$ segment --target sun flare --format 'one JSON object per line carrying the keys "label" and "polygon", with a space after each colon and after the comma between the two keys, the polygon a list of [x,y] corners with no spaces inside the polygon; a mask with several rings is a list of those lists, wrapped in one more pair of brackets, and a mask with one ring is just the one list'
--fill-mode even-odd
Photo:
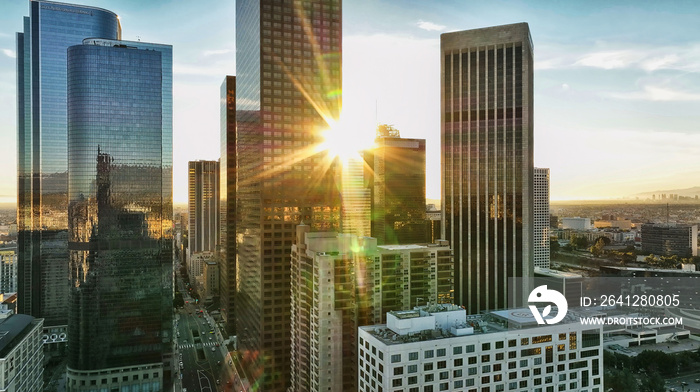
{"label": "sun flare", "polygon": [[358,120],[356,117],[347,117],[341,116],[340,120],[329,122],[329,129],[322,132],[323,140],[321,144],[321,148],[327,151],[332,160],[336,157],[340,158],[341,162],[346,162],[350,159],[355,158],[359,158],[359,152],[370,148],[374,145],[375,129],[367,125],[365,121]]}

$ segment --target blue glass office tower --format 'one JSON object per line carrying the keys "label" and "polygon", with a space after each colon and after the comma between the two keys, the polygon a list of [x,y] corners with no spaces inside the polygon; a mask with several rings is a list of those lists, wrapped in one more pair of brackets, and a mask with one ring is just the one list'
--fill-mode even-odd
{"label": "blue glass office tower", "polygon": [[172,47],[167,45],[95,39],[86,39],[83,44],[68,48],[67,74],[68,164],[68,202],[70,270],[70,296],[68,332],[68,369],[67,388],[69,392],[99,390],[160,391],[169,388],[171,378],[172,320]]}
{"label": "blue glass office tower", "polygon": [[24,18],[24,31],[17,34],[18,160],[18,312],[45,319],[45,327],[63,326],[67,323],[68,271],[68,235],[66,86],[66,51],[69,46],[79,44],[87,37],[121,38],[121,30],[117,14],[99,8],[46,1],[30,1],[30,16]]}
{"label": "blue glass office tower", "polygon": [[[328,128],[328,119],[338,119],[340,107],[342,27],[342,0],[236,0],[236,128],[235,147],[236,170],[235,191],[236,222],[226,230],[236,230],[237,283],[235,328],[243,355],[254,359],[257,375],[264,391],[285,391],[289,384],[291,347],[290,317],[291,301],[290,295],[291,247],[295,237],[295,227],[302,221],[317,231],[339,230],[340,226],[340,194],[336,185],[334,164],[327,155],[316,148],[322,140],[321,131]],[[229,209],[233,195],[228,193]],[[308,323],[321,323],[318,319]]]}

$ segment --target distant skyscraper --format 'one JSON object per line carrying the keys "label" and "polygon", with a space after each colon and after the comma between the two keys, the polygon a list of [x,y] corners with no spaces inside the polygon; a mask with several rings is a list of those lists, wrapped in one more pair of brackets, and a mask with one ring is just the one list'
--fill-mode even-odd
{"label": "distant skyscraper", "polygon": [[549,199],[550,177],[548,168],[534,168],[533,196],[534,200],[533,225],[533,243],[534,267],[550,268],[550,216]]}
{"label": "distant skyscraper", "polygon": [[68,198],[70,269],[70,307],[67,391],[72,392],[94,390],[96,385],[107,390],[167,390],[171,382],[172,316],[172,132],[172,46],[113,40],[86,39],[83,44],[68,48]]}
{"label": "distant skyscraper", "polygon": [[504,308],[510,303],[527,298],[526,287],[508,288],[508,277],[532,277],[533,184],[533,66],[531,37],[527,23],[520,23],[451,33],[441,34],[441,116],[443,237],[454,246],[456,302],[467,307],[469,313]]}
{"label": "distant skyscraper", "polygon": [[[366,165],[363,157],[357,156],[348,159],[338,166],[338,171],[336,181],[340,185],[342,202],[341,205],[341,223],[340,232],[347,234],[353,234],[359,237],[367,237],[371,235],[371,190],[366,183]],[[363,152],[360,154],[367,154],[367,152]]]}
{"label": "distant skyscraper", "polygon": [[392,128],[393,134],[379,132],[373,149],[365,154],[368,167],[369,185],[372,192],[371,202],[372,220],[372,237],[377,238],[378,244],[412,244],[426,242],[426,207],[425,184],[426,167],[425,160],[425,140],[400,138],[398,131]]}
{"label": "distant skyscraper", "polygon": [[96,37],[120,39],[121,29],[117,15],[104,9],[46,1],[30,1],[30,16],[24,18],[24,31],[17,34],[18,180],[18,312],[44,318],[44,327],[65,326],[67,321],[68,271],[68,207],[66,93],[66,51],[69,46],[80,44],[84,38]]}
{"label": "distant skyscraper", "polygon": [[340,229],[340,196],[336,186],[334,164],[325,153],[318,150],[324,129],[328,129],[328,121],[339,118],[341,83],[341,0],[284,1],[262,0],[238,0],[236,12],[236,51],[237,65],[236,88],[236,238],[238,290],[236,300],[236,328],[240,346],[244,353],[254,353],[260,359],[256,365],[265,391],[285,391],[289,383],[290,359],[290,256],[296,226],[302,220],[317,232]]}
{"label": "distant skyscraper", "polygon": [[188,248],[190,253],[209,251],[214,252],[219,241],[220,232],[219,187],[219,161],[190,161],[188,165],[188,196],[189,217],[188,238],[189,244]]}
{"label": "distant skyscraper", "polygon": [[17,252],[16,248],[0,248],[0,293],[16,293],[17,289]]}
{"label": "distant skyscraper", "polygon": [[236,267],[236,172],[237,163],[236,154],[236,127],[235,76],[226,76],[221,86],[220,125],[220,217],[221,221],[220,225],[219,270],[219,287],[221,311],[226,324],[227,331],[231,334],[236,334],[235,321],[235,295],[237,290]]}

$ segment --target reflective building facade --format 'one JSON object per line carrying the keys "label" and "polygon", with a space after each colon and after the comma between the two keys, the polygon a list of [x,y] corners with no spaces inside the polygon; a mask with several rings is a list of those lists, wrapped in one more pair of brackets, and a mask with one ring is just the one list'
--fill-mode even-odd
{"label": "reflective building facade", "polygon": [[235,320],[235,297],[237,285],[236,274],[236,208],[236,146],[235,87],[236,80],[235,76],[227,75],[221,85],[220,106],[221,125],[220,132],[220,175],[219,179],[220,189],[220,215],[219,280],[219,289],[221,312],[226,324],[226,328],[229,334],[236,335]]}
{"label": "reflective building facade", "polygon": [[108,389],[154,391],[167,389],[171,375],[173,274],[172,269],[172,50],[171,46],[134,42],[90,39],[68,49],[68,201],[70,270],[69,334],[67,391],[92,391],[96,385]]}
{"label": "reflective building facade", "polygon": [[508,25],[441,34],[441,117],[443,237],[453,245],[455,262],[455,300],[472,314],[487,310],[501,309],[520,302],[529,294],[526,287],[509,287],[508,277],[530,278],[533,273],[533,72],[532,43],[527,23]]}
{"label": "reflective building facade", "polygon": [[328,128],[328,122],[339,117],[341,81],[341,0],[282,1],[262,0],[238,0],[236,7],[236,56],[237,60],[236,91],[236,243],[238,279],[236,311],[236,328],[242,355],[249,356],[264,391],[284,391],[289,383],[290,361],[290,257],[296,225],[302,221],[311,227],[312,231],[330,231],[340,229],[340,196],[335,183],[334,162],[318,148],[321,141],[321,131]]}
{"label": "reflective building facade", "polygon": [[93,37],[120,39],[121,29],[117,15],[112,12],[98,8],[45,1],[31,1],[29,16],[24,18],[24,31],[17,34],[18,179],[18,312],[44,318],[46,327],[65,325],[67,321],[68,271],[68,202],[67,163],[66,52],[69,46],[80,44],[84,38]]}
{"label": "reflective building facade", "polygon": [[425,139],[409,139],[396,136],[378,135],[373,149],[369,152],[365,152],[371,189],[372,237],[377,238],[378,245],[393,244],[413,244],[426,242],[426,198],[425,194],[426,156]]}

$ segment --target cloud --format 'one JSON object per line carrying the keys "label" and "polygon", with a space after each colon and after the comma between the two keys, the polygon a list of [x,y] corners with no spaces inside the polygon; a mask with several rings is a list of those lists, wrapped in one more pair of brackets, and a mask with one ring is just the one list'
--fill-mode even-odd
{"label": "cloud", "polygon": [[422,29],[429,31],[441,31],[446,29],[446,26],[442,25],[439,25],[431,22],[420,20],[417,22],[417,26]]}
{"label": "cloud", "polygon": [[219,55],[231,53],[234,50],[230,49],[219,49],[217,50],[206,50],[202,52],[203,56],[206,56]]}
{"label": "cloud", "polygon": [[700,94],[676,90],[670,88],[657,86],[644,86],[642,91],[638,91],[621,93],[609,93],[608,95],[613,98],[629,100],[667,101],[700,101]]}
{"label": "cloud", "polygon": [[688,72],[700,72],[700,44],[681,47],[674,46],[656,47],[641,47],[632,49],[593,51],[580,56],[572,65],[606,69],[638,69],[650,72],[661,70],[674,70]]}
{"label": "cloud", "polygon": [[576,65],[606,69],[606,70],[615,69],[628,68],[635,64],[639,63],[644,56],[644,53],[640,51],[626,50],[619,50],[617,51],[607,51],[588,53],[577,60],[573,65],[578,66]]}
{"label": "cloud", "polygon": [[557,45],[544,45],[539,47],[534,65],[536,70],[567,69],[582,67],[609,70],[634,69],[651,73],[661,70],[667,70],[687,72],[700,72],[700,43],[691,44],[682,46],[643,46],[631,47],[627,44],[619,44],[599,43],[593,48]]}
{"label": "cloud", "polygon": [[8,49],[2,49],[2,53],[8,57],[12,58],[16,58],[16,52],[12,50]]}

